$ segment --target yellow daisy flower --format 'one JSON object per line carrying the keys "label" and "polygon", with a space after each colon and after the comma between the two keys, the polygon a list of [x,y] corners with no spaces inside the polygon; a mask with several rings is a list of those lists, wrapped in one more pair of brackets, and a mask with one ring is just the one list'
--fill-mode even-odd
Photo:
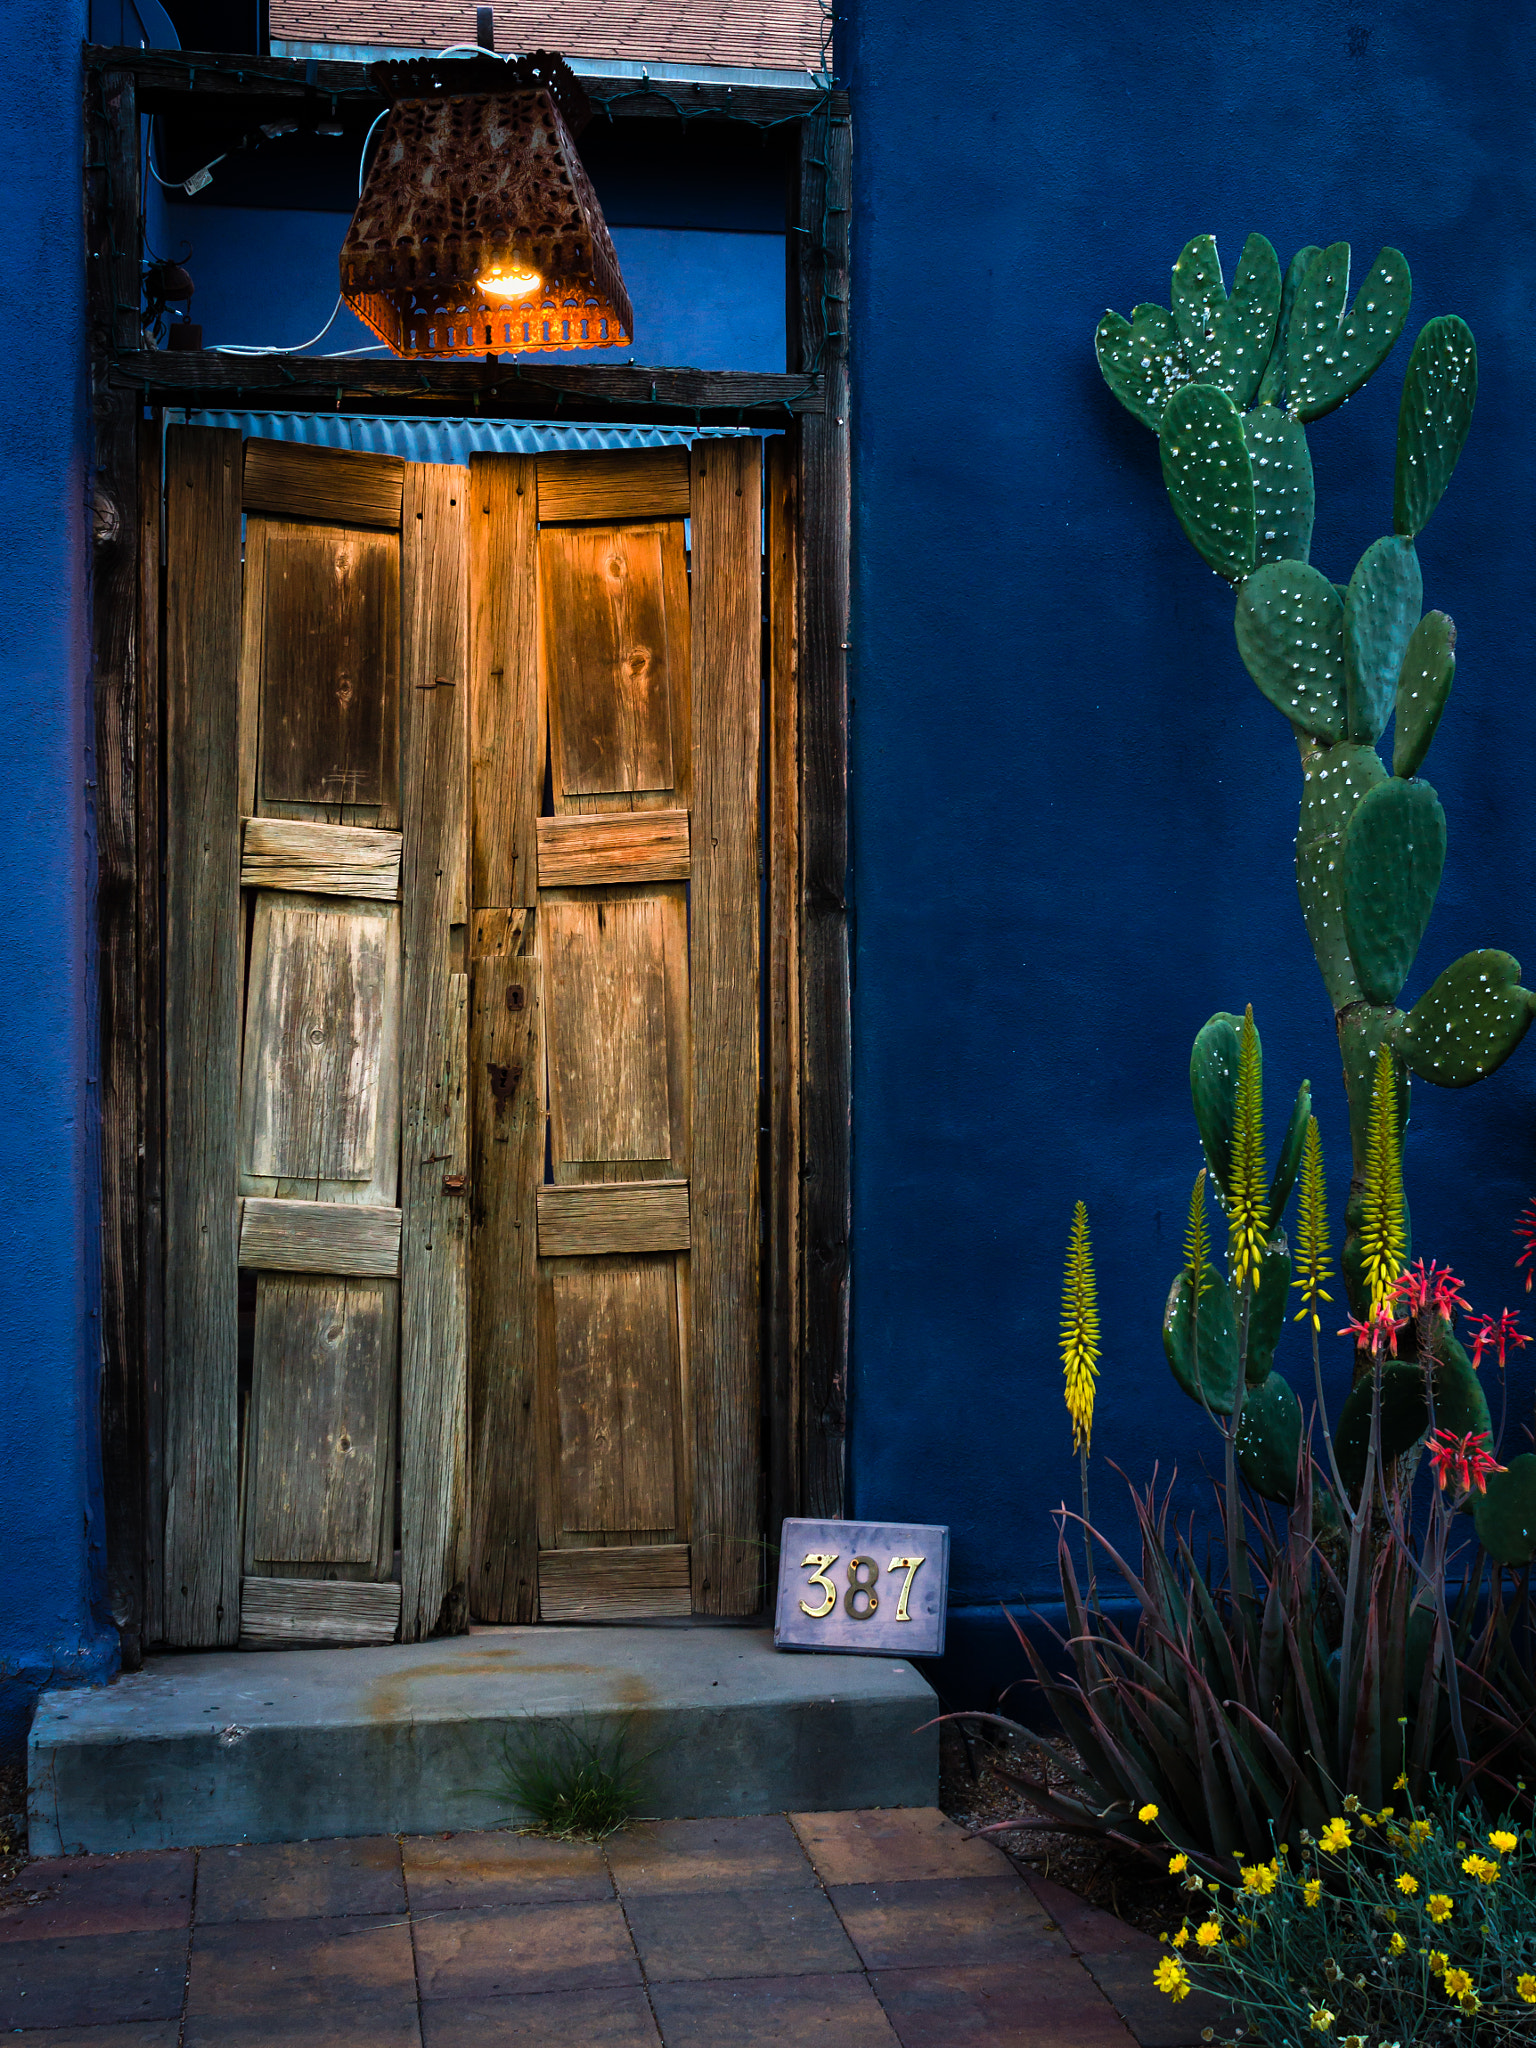
{"label": "yellow daisy flower", "polygon": [[1433,1831],[1433,1823],[1427,1820],[1416,1819],[1410,1823],[1408,1831],[1408,1841],[1410,1850],[1416,1850],[1427,1840]]}
{"label": "yellow daisy flower", "polygon": [[1447,1968],[1444,1974],[1444,1988],[1447,1996],[1459,1999],[1471,1992],[1473,1988],[1473,1981],[1469,1973],[1462,1967]]}
{"label": "yellow daisy flower", "polygon": [[1181,1960],[1171,1956],[1161,1959],[1153,1974],[1155,1987],[1170,1995],[1175,2004],[1189,1994],[1190,1985],[1187,1971]]}
{"label": "yellow daisy flower", "polygon": [[1267,1864],[1241,1867],[1242,1880],[1241,1891],[1256,1896],[1267,1896],[1275,1890],[1278,1879],[1278,1861],[1272,1860]]}
{"label": "yellow daisy flower", "polygon": [[1443,1924],[1451,1915],[1453,1910],[1453,1902],[1446,1894],[1431,1894],[1426,1902],[1425,1909],[1430,1919],[1437,1925]]}
{"label": "yellow daisy flower", "polygon": [[1491,1846],[1499,1852],[1506,1855],[1511,1853],[1518,1847],[1518,1835],[1506,1829],[1492,1831],[1489,1838]]}
{"label": "yellow daisy flower", "polygon": [[1396,1791],[1406,1789],[1408,1781],[1406,1772],[1399,1774],[1394,1781],[1392,1789]]}
{"label": "yellow daisy flower", "polygon": [[1182,1949],[1187,1943],[1189,1939],[1189,1930],[1187,1925],[1180,1928],[1173,1937],[1173,1946]]}
{"label": "yellow daisy flower", "polygon": [[1316,1878],[1306,1881],[1303,1887],[1304,1904],[1309,1908],[1317,1906],[1320,1899],[1322,1887],[1321,1880]]}
{"label": "yellow daisy flower", "polygon": [[1170,1858],[1168,1866],[1170,1874],[1182,1874],[1188,1867],[1188,1856],[1182,1852]]}
{"label": "yellow daisy flower", "polygon": [[1445,1952],[1437,1951],[1431,1951],[1428,1957],[1428,1962],[1431,1973],[1437,1975],[1443,1972],[1448,1966],[1449,1959]]}
{"label": "yellow daisy flower", "polygon": [[1212,1920],[1204,1923],[1196,1930],[1195,1940],[1200,1948],[1208,1949],[1220,1944],[1222,1937],[1221,1929],[1216,1921]]}
{"label": "yellow daisy flower", "polygon": [[1343,1817],[1335,1817],[1329,1821],[1319,1840],[1319,1845],[1325,1852],[1338,1853],[1351,1845],[1351,1829]]}
{"label": "yellow daisy flower", "polygon": [[1536,1975],[1524,1973],[1517,1979],[1515,1988],[1518,1996],[1526,2003],[1536,2005]]}
{"label": "yellow daisy flower", "polygon": [[1397,1890],[1405,1896],[1410,1896],[1417,1893],[1421,1887],[1419,1881],[1412,1873],[1404,1872],[1395,1881]]}
{"label": "yellow daisy flower", "polygon": [[1148,1802],[1139,1809],[1137,1817],[1140,1822],[1147,1824],[1154,1822],[1158,1817],[1159,1809],[1155,1803]]}
{"label": "yellow daisy flower", "polygon": [[1480,1855],[1474,1854],[1464,1858],[1461,1866],[1465,1872],[1472,1875],[1485,1885],[1491,1885],[1498,1880],[1500,1873],[1500,1865]]}
{"label": "yellow daisy flower", "polygon": [[1336,2016],[1330,2009],[1312,2007],[1309,2013],[1309,2022],[1313,2029],[1322,2034],[1328,2033],[1331,2029]]}
{"label": "yellow daisy flower", "polygon": [[1399,1956],[1406,1952],[1407,1944],[1405,1938],[1400,1932],[1394,1932],[1390,1938],[1389,1951],[1394,1956]]}

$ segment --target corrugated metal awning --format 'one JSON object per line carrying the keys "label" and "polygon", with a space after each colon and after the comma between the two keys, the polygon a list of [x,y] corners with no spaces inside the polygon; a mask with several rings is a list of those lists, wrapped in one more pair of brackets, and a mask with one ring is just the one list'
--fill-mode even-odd
{"label": "corrugated metal awning", "polygon": [[473,452],[532,454],[556,450],[628,449],[686,444],[700,438],[735,438],[761,431],[753,428],[672,426],[564,425],[465,418],[433,419],[347,414],[297,414],[167,409],[166,423],[186,423],[238,430],[244,438],[256,437],[371,453],[392,453],[417,462],[464,463]]}

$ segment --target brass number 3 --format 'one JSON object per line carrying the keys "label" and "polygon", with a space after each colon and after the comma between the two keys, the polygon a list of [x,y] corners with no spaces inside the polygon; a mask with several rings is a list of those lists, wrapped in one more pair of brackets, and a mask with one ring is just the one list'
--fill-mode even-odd
{"label": "brass number 3", "polygon": [[908,1602],[914,1578],[918,1568],[926,1561],[923,1556],[904,1556],[891,1558],[889,1570],[893,1572],[899,1569],[906,1569],[906,1578],[902,1588],[895,1619],[899,1622],[907,1622],[912,1619],[908,1611]]}
{"label": "brass number 3", "polygon": [[801,1610],[809,1617],[815,1619],[824,1618],[832,1612],[836,1605],[838,1596],[836,1588],[826,1576],[827,1569],[836,1561],[838,1553],[808,1553],[804,1559],[802,1568],[814,1566],[818,1568],[811,1573],[810,1584],[821,1586],[825,1592],[825,1600],[820,1606],[812,1607],[802,1599],[799,1603]]}
{"label": "brass number 3", "polygon": [[[844,1595],[844,1607],[849,1616],[858,1621],[872,1618],[878,1609],[879,1599],[873,1587],[879,1575],[879,1566],[872,1557],[856,1556],[848,1560],[848,1588]],[[867,1601],[867,1606],[860,1607],[858,1597],[862,1594]]]}

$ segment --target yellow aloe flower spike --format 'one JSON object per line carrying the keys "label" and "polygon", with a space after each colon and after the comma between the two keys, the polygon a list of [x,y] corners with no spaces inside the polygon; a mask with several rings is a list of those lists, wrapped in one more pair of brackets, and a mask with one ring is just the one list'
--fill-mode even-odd
{"label": "yellow aloe flower spike", "polygon": [[1185,1241],[1185,1269],[1189,1282],[1192,1301],[1197,1302],[1213,1283],[1210,1262],[1210,1247],[1205,1198],[1206,1169],[1202,1168],[1196,1177],[1191,1193]]}
{"label": "yellow aloe flower spike", "polygon": [[1072,1421],[1074,1450],[1089,1448],[1094,1406],[1094,1387],[1100,1350],[1096,1284],[1085,1203],[1076,1203],[1069,1241],[1064,1277],[1060,1345],[1065,1377],[1064,1397]]}
{"label": "yellow aloe flower spike", "polygon": [[1391,1051],[1384,1043],[1379,1049],[1368,1123],[1360,1244],[1361,1258],[1373,1310],[1391,1298],[1402,1271],[1406,1244],[1395,1072]]}
{"label": "yellow aloe flower spike", "polygon": [[1268,1184],[1264,1163],[1261,1057],[1251,1004],[1246,1008],[1242,1027],[1235,1098],[1228,1209],[1229,1223],[1229,1268],[1235,1285],[1240,1289],[1249,1281],[1257,1283],[1267,1246],[1268,1230],[1267,1200]]}
{"label": "yellow aloe flower spike", "polygon": [[1317,1301],[1332,1302],[1324,1284],[1332,1279],[1326,1199],[1326,1181],[1317,1118],[1311,1115],[1306,1128],[1300,1172],[1295,1247],[1296,1275],[1293,1285],[1301,1291],[1303,1304],[1294,1320],[1304,1320],[1310,1315],[1314,1331],[1321,1328]]}

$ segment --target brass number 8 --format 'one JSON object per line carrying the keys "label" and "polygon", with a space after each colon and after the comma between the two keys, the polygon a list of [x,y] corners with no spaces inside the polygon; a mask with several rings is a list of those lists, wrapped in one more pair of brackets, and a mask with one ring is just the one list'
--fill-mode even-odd
{"label": "brass number 8", "polygon": [[[873,1557],[854,1556],[848,1562],[848,1588],[844,1596],[844,1607],[849,1616],[860,1621],[872,1618],[879,1608],[879,1600],[874,1588],[880,1569]],[[858,1603],[860,1594],[864,1594],[868,1604],[861,1609]]]}

